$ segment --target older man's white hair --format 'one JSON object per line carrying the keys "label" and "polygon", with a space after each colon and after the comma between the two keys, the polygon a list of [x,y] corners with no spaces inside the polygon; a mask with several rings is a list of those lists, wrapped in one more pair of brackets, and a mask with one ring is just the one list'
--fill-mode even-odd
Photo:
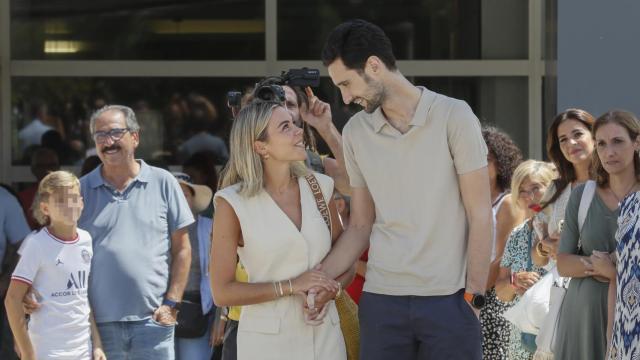
{"label": "older man's white hair", "polygon": [[127,128],[132,132],[139,132],[140,128],[135,115],[134,111],[130,108],[126,106],[122,105],[106,105],[93,113],[90,119],[90,128],[91,134],[95,134],[95,124],[96,120],[106,112],[114,110],[119,111],[125,116],[126,124]]}

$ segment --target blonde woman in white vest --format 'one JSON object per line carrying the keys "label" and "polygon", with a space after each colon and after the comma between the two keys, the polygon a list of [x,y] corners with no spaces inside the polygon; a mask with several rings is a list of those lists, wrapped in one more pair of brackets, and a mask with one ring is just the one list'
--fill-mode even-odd
{"label": "blonde woman in white vest", "polygon": [[[329,207],[332,227],[330,231],[318,207],[310,186],[305,177],[307,171],[303,162],[306,157],[302,129],[295,126],[291,114],[279,103],[256,101],[243,108],[235,119],[230,138],[230,160],[223,172],[220,189],[214,198],[216,208],[214,224],[211,269],[214,300],[218,306],[242,305],[243,309],[239,323],[237,342],[238,359],[347,359],[338,316],[333,299],[351,275],[347,272],[335,280],[314,269],[331,249],[332,243],[342,231],[332,196],[334,188],[333,179],[320,174],[314,174],[326,203]],[[249,281],[244,283],[235,280],[236,252],[248,273]],[[310,307],[304,308],[310,289],[321,292],[318,297],[309,297]]]}

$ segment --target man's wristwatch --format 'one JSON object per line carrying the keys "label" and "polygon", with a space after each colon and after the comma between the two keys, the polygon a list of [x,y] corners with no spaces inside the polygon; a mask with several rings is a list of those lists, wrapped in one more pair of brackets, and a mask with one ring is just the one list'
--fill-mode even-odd
{"label": "man's wristwatch", "polygon": [[177,302],[169,299],[168,298],[164,298],[162,302],[162,305],[168,306],[169,308],[174,309],[177,311],[179,311],[181,307],[181,302]]}
{"label": "man's wristwatch", "polygon": [[466,292],[464,294],[464,299],[475,308],[479,310],[483,308],[486,304],[486,299],[485,295],[481,294],[473,294]]}

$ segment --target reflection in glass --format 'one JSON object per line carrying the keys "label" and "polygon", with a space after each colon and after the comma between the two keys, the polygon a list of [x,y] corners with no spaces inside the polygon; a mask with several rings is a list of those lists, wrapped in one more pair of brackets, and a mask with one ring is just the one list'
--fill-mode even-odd
{"label": "reflection in glass", "polygon": [[[141,142],[136,152],[137,156],[175,166],[204,146],[219,154],[219,162],[223,163],[228,155],[226,146],[231,125],[231,115],[226,105],[226,92],[230,90],[248,91],[259,79],[249,78],[65,78],[13,77],[12,82],[12,158],[14,164],[28,164],[31,154],[42,143],[59,151],[63,165],[80,164],[85,156],[91,155],[94,142],[89,131],[89,117],[94,110],[108,104],[123,104],[133,108],[141,126]],[[505,130],[525,152],[528,147],[528,94],[526,77],[417,77],[410,80],[429,89],[467,102],[482,122],[493,124]],[[323,77],[314,93],[331,105],[333,120],[339,130],[360,108],[356,105],[345,105],[338,90],[327,77]],[[321,153],[329,153],[328,147],[320,141],[318,146]],[[30,132],[31,140],[27,142],[22,134]]]}
{"label": "reflection in glass", "polygon": [[423,85],[432,90],[448,96],[464,100],[468,103],[481,122],[496,126],[507,132],[526,155],[528,148],[528,90],[526,77],[424,77],[415,79],[415,84]]}
{"label": "reflection in glass", "polygon": [[231,115],[226,106],[225,93],[231,89],[244,90],[247,86],[252,87],[256,79],[246,78],[61,78],[13,77],[12,82],[12,158],[14,164],[28,164],[32,153],[42,145],[57,151],[63,165],[79,165],[86,156],[94,153],[94,141],[89,129],[89,119],[92,112],[107,104],[121,104],[133,108],[141,128],[141,142],[135,154],[139,157],[168,164],[179,164],[194,153],[203,150],[213,151],[222,165],[228,157],[227,142],[231,121]]}
{"label": "reflection in glass", "polygon": [[218,1],[177,1],[122,0],[88,1],[12,0],[10,4],[11,16],[11,54],[13,59],[57,59],[136,60],[152,59],[159,60],[228,60],[233,59],[264,60],[265,48],[264,0]]}
{"label": "reflection in glass", "polygon": [[[500,128],[509,134],[526,154],[528,150],[528,90],[526,77],[410,77],[409,80],[416,85],[424,86],[428,89],[444,95],[466,101],[482,123],[491,124]],[[350,116],[361,109],[358,105],[345,106],[336,87],[327,79],[323,79],[321,87],[330,100],[335,124],[340,130],[348,120]]]}

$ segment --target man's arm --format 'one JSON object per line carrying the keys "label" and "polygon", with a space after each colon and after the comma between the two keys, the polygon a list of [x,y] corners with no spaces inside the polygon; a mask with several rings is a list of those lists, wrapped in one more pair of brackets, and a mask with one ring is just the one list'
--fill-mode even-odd
{"label": "man's arm", "polygon": [[303,120],[315,129],[328,146],[331,152],[335,158],[326,157],[323,161],[323,165],[327,175],[333,178],[337,190],[342,194],[347,195],[351,195],[351,188],[349,182],[349,178],[345,166],[343,151],[342,136],[333,123],[332,120],[330,105],[318,99],[313,93],[311,89],[307,87],[305,90],[309,100],[309,109],[301,108],[301,115]]}
{"label": "man's arm", "polygon": [[330,278],[336,278],[350,269],[368,246],[373,225],[375,218],[375,212],[374,203],[368,188],[365,187],[353,188],[351,200],[351,215],[349,225],[334,245],[331,251],[322,262],[322,271],[326,272]]}
{"label": "man's arm", "polygon": [[[342,195],[352,196],[352,188],[350,187],[348,175],[344,166],[344,160],[340,161],[336,159],[329,157],[325,157],[323,160],[323,164],[325,171],[326,175],[332,177],[335,183],[335,187]],[[337,155],[335,150],[331,149],[331,150],[336,158],[341,157],[343,154]],[[338,148],[342,149],[341,144]]]}
{"label": "man's arm", "polygon": [[484,294],[489,271],[489,266],[492,241],[492,213],[490,195],[490,185],[487,166],[458,176],[460,189],[469,225],[469,233],[467,249],[467,269],[466,292],[474,294]]}
{"label": "man's arm", "polygon": [[[170,274],[170,283],[165,298],[176,302],[181,301],[188,278],[191,261],[191,249],[187,227],[176,230],[171,237],[171,252],[172,258]],[[170,324],[175,323],[177,312],[165,305],[161,305],[154,314],[154,320],[164,324]]]}
{"label": "man's arm", "polygon": [[172,260],[170,276],[170,284],[167,292],[166,297],[174,301],[182,299],[183,294],[188,278],[191,261],[191,247],[187,228],[182,228],[174,232],[171,238],[172,246],[171,250],[172,256]]}

